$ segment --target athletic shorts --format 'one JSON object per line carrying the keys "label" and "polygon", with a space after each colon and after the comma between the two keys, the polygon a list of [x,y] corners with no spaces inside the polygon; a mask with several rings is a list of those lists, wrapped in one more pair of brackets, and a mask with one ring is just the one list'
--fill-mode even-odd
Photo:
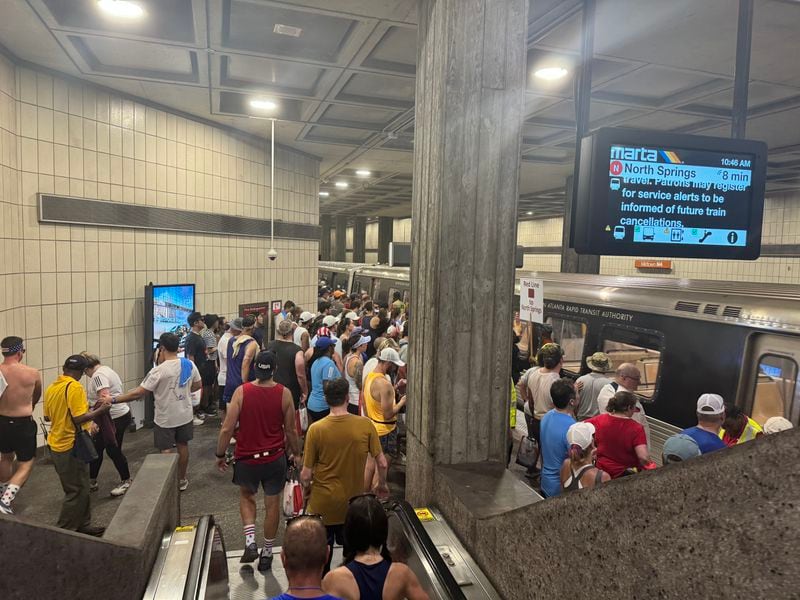
{"label": "athletic shorts", "polygon": [[203,386],[211,386],[216,382],[217,378],[217,373],[215,361],[207,360],[200,371]]}
{"label": "athletic shorts", "polygon": [[235,461],[233,472],[233,483],[248,490],[253,494],[257,493],[259,486],[263,488],[265,495],[272,496],[281,494],[286,483],[287,463],[286,456],[282,455],[277,460],[267,463],[254,463],[243,461]]}
{"label": "athletic shorts", "polygon": [[384,454],[391,457],[397,456],[398,436],[397,427],[389,433],[383,436],[379,436],[380,443]]}
{"label": "athletic shorts", "polygon": [[193,421],[177,427],[164,427],[154,424],[154,444],[157,449],[162,451],[172,449],[177,443],[187,443],[193,439]]}
{"label": "athletic shorts", "polygon": [[26,462],[31,460],[35,457],[37,445],[37,427],[32,417],[8,417],[0,415],[0,453],[14,453],[18,462]]}

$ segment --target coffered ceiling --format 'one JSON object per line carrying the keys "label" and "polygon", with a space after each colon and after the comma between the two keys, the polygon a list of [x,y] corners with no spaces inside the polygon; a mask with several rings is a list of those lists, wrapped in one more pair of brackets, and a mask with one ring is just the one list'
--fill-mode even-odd
{"label": "coffered ceiling", "polygon": [[[94,0],[2,0],[0,43],[19,58],[266,138],[268,122],[257,117],[277,116],[277,141],[322,158],[320,189],[330,195],[319,200],[325,214],[409,216],[411,199],[416,39],[416,0],[136,0],[146,9],[146,18],[125,23],[101,15]],[[593,65],[591,126],[621,125],[729,136],[738,1],[732,0],[598,0],[596,55]],[[580,0],[532,0],[529,18],[529,67],[520,180],[520,218],[537,218],[562,214],[564,180],[572,172],[574,156],[574,80],[580,37]],[[796,57],[800,55],[800,3],[787,0],[756,0],[748,137],[766,140],[770,146],[769,190],[800,189],[800,74]],[[569,74],[553,83],[531,76],[538,67],[562,65]],[[268,97],[278,105],[269,115],[249,107],[252,97]],[[348,189],[335,188],[335,182],[348,182]],[[355,174],[361,168],[371,172],[367,177]]]}

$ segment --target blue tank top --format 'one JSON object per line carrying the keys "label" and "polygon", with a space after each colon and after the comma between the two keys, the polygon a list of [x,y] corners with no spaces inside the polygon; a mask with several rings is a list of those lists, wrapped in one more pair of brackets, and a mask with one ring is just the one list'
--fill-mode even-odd
{"label": "blue tank top", "polygon": [[354,560],[344,566],[352,573],[352,574],[358,586],[361,600],[382,600],[383,596],[383,588],[391,565],[387,560],[371,565],[367,565]]}
{"label": "blue tank top", "polygon": [[[247,343],[240,346],[238,353],[235,357],[233,353],[233,348],[236,338],[232,338],[228,341],[227,360],[228,365],[224,395],[230,398],[234,392],[243,382],[241,376],[243,360],[248,346],[256,342],[252,340]],[[254,381],[254,371],[251,364],[248,381]]]}

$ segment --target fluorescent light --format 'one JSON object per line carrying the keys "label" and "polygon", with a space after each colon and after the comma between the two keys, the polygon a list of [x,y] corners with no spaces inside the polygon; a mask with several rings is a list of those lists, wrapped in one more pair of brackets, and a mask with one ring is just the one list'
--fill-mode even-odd
{"label": "fluorescent light", "polygon": [[277,108],[277,104],[271,100],[263,99],[251,99],[249,103],[252,108],[262,110],[273,110]]}
{"label": "fluorescent light", "polygon": [[533,213],[532,211],[529,211],[525,213],[529,216],[534,214]]}
{"label": "fluorescent light", "polygon": [[334,183],[336,187],[341,189],[345,189],[349,187],[349,184],[345,181],[338,181]]}
{"label": "fluorescent light", "polygon": [[329,197],[330,195],[331,194],[327,191],[320,191],[319,194],[320,197]]}
{"label": "fluorescent light", "polygon": [[278,34],[283,35],[289,36],[297,38],[302,34],[302,29],[298,27],[281,24],[274,24],[273,32]]}
{"label": "fluorescent light", "polygon": [[97,0],[98,7],[110,15],[116,17],[130,19],[134,19],[143,17],[145,13],[144,9],[137,3],[129,0]]}
{"label": "fluorescent light", "polygon": [[564,77],[568,74],[568,70],[562,67],[546,67],[538,69],[534,73],[535,77],[549,81],[560,79]]}
{"label": "fluorescent light", "polygon": [[371,175],[371,171],[363,169],[360,169],[355,172],[357,176],[362,177],[368,177]]}

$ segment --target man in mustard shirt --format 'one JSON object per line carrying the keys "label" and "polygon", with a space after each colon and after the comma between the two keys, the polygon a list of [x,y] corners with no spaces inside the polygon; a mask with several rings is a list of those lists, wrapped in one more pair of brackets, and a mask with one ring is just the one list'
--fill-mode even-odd
{"label": "man in mustard shirt", "polygon": [[88,431],[92,431],[92,420],[110,409],[110,403],[94,411],[89,411],[86,393],[79,380],[88,366],[88,360],[80,355],[73,355],[65,360],[62,375],[45,390],[44,416],[52,423],[47,441],[50,448],[50,455],[61,482],[65,496],[57,523],[58,527],[100,537],[104,533],[104,528],[91,526],[89,465],[72,455],[76,431],[74,423]]}

